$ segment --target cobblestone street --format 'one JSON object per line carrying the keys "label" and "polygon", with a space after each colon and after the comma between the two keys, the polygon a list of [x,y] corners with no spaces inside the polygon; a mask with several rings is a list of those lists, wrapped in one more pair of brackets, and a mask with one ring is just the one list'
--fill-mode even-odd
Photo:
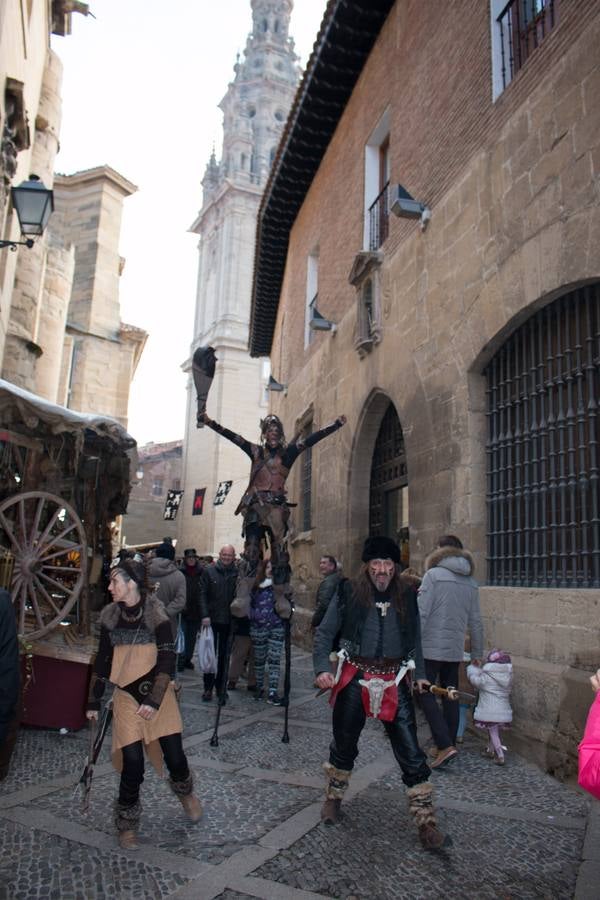
{"label": "cobblestone street", "polygon": [[209,747],[216,705],[201,703],[201,677],[185,673],[182,701],[185,745],[205,811],[200,824],[189,824],[166,784],[148,768],[142,794],[141,850],[129,854],[118,849],[111,819],[118,778],[108,761],[108,738],[95,774],[89,813],[83,816],[73,788],[86,758],[87,732],[66,734],[22,728],[8,779],[1,784],[0,800],[0,896],[6,900],[131,898],[173,898],[179,900],[257,898],[296,900],[325,897],[352,900],[385,900],[392,898],[598,898],[600,827],[597,807],[581,793],[558,782],[509,751],[506,767],[498,769],[480,756],[481,742],[471,734],[451,767],[433,775],[442,828],[452,836],[452,847],[437,853],[423,852],[408,814],[399,772],[379,722],[367,722],[341,825],[325,828],[318,820],[324,780],[320,772],[330,740],[330,712],[325,697],[315,698],[310,655],[294,650],[288,745],[281,743],[284,710],[255,701],[242,682],[223,710],[218,748]]}

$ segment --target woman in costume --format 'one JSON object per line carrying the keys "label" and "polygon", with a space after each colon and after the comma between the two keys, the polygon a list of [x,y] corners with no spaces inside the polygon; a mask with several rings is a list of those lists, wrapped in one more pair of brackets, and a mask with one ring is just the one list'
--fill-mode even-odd
{"label": "woman in costume", "polygon": [[163,757],[169,772],[169,784],[191,821],[198,821],[202,814],[201,804],[193,792],[193,780],[182,745],[182,722],[172,682],[176,657],[171,624],[161,601],[149,589],[145,564],[125,559],[112,569],[109,586],[113,602],[103,609],[100,619],[101,627],[99,647],[91,680],[87,712],[88,719],[97,718],[106,683],[110,681],[115,685],[113,701],[112,748],[113,765],[121,774],[118,798],[115,805],[115,822],[121,849],[137,850],[137,834],[141,812],[139,792],[144,776],[144,748],[157,771],[161,773]]}

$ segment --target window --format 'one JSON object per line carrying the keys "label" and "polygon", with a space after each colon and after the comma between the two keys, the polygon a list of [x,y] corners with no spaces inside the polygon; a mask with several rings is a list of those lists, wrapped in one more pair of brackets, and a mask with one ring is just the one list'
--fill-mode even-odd
{"label": "window", "polygon": [[507,3],[503,0],[493,0],[491,5],[493,92],[493,99],[497,98],[512,80],[544,38],[557,24],[559,0],[511,0]]}
{"label": "window", "polygon": [[158,477],[153,479],[152,490],[152,496],[163,496],[163,489],[164,479]]}
{"label": "window", "polygon": [[181,488],[181,480],[178,478],[174,478],[172,484],[172,489],[175,490],[180,490]]}
{"label": "window", "polygon": [[304,345],[306,349],[311,343],[314,337],[314,333],[310,328],[310,322],[312,315],[312,311],[317,304],[318,294],[318,281],[319,251],[316,247],[309,255],[307,259],[306,303],[305,322],[305,336]]}
{"label": "window", "polygon": [[390,144],[389,127],[390,115],[388,110],[382,117],[365,145],[365,214],[363,247],[367,250],[375,251],[385,242],[389,233],[389,192],[390,170]]}
{"label": "window", "polygon": [[600,372],[600,282],[571,292],[533,315],[503,344],[486,369],[488,404],[487,467],[488,573],[490,584],[541,587],[600,587],[600,459],[599,430]]}

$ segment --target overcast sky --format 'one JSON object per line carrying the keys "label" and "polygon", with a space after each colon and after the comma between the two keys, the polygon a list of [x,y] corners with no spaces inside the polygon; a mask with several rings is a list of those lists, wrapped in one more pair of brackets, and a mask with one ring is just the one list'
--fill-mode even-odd
{"label": "overcast sky", "polygon": [[[90,6],[95,18],[73,14],[73,33],[67,37],[53,37],[52,45],[63,61],[63,115],[56,171],[65,174],[107,164],[138,186],[138,192],[125,200],[120,250],[126,261],[120,289],[122,320],[145,329],[150,334],[131,389],[129,430],[140,444],[184,438],[186,379],[180,367],[188,354],[192,336],[197,270],[197,236],[187,232],[201,205],[201,179],[214,142],[219,158],[223,117],[217,106],[233,77],[236,52],[243,52],[252,21],[250,0],[171,0],[91,0]],[[291,29],[303,66],[310,55],[327,0],[295,0]]]}

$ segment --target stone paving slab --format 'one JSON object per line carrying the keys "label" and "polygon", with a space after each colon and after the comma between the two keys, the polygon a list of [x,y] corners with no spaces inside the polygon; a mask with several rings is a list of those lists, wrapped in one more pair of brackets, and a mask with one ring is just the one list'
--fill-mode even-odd
{"label": "stone paving slab", "polygon": [[138,860],[132,855],[108,854],[102,849],[82,849],[81,845],[34,828],[28,828],[9,822],[2,824],[2,852],[0,856],[0,899],[5,900],[104,900],[108,898],[158,898],[167,897],[190,880],[180,875]]}
{"label": "stone paving slab", "polygon": [[[466,800],[475,804],[488,804],[491,798],[501,798],[502,806],[519,808],[549,815],[559,815],[582,818],[587,815],[590,804],[585,795],[547,776],[532,764],[508,752],[506,756],[507,761],[505,767],[499,767],[480,755],[482,744],[474,738],[467,738],[459,752],[458,757],[443,769],[433,773],[432,778],[439,802],[450,800]],[[399,770],[395,769],[384,779],[383,786],[392,790],[400,790],[402,783]]]}
{"label": "stone paving slab", "polygon": [[580,833],[529,823],[514,822],[498,824],[494,818],[477,816],[476,806],[470,815],[446,812],[441,815],[441,825],[453,838],[453,846],[445,851],[425,855],[419,844],[415,828],[409,819],[404,794],[378,788],[366,791],[345,805],[343,823],[332,828],[318,825],[292,846],[253,873],[260,878],[282,882],[291,887],[352,900],[430,900],[437,897],[454,898],[476,897],[480,900],[494,900],[507,897],[564,899],[573,897],[582,837]]}
{"label": "stone paving slab", "polygon": [[[312,729],[290,731],[290,744],[281,743],[284,710],[278,710],[279,716],[271,721],[249,724],[242,730],[222,736],[218,748],[207,747],[202,749],[202,755],[229,762],[239,762],[244,765],[261,768],[297,772],[307,776],[319,775],[322,770],[322,764],[328,757],[328,750],[331,737]],[[356,766],[357,768],[378,757],[385,749],[379,730],[382,734],[384,729],[370,730],[365,729],[361,738]],[[295,716],[299,717],[302,713],[295,712]]]}
{"label": "stone paving slab", "polygon": [[[191,856],[202,862],[216,863],[228,858],[243,846],[257,842],[262,836],[320,797],[321,791],[313,787],[286,786],[284,791],[279,784],[194,767],[194,756],[188,759],[195,772],[196,786],[204,807],[202,821],[194,825],[186,820],[179,803],[164,780],[147,768],[142,792],[143,809],[140,832],[144,842],[171,853]],[[113,834],[112,803],[118,789],[117,773],[94,780],[89,812],[85,814],[72,802],[72,790],[61,790],[34,802],[32,807],[49,811],[58,818],[69,816],[72,821],[106,834]]]}

